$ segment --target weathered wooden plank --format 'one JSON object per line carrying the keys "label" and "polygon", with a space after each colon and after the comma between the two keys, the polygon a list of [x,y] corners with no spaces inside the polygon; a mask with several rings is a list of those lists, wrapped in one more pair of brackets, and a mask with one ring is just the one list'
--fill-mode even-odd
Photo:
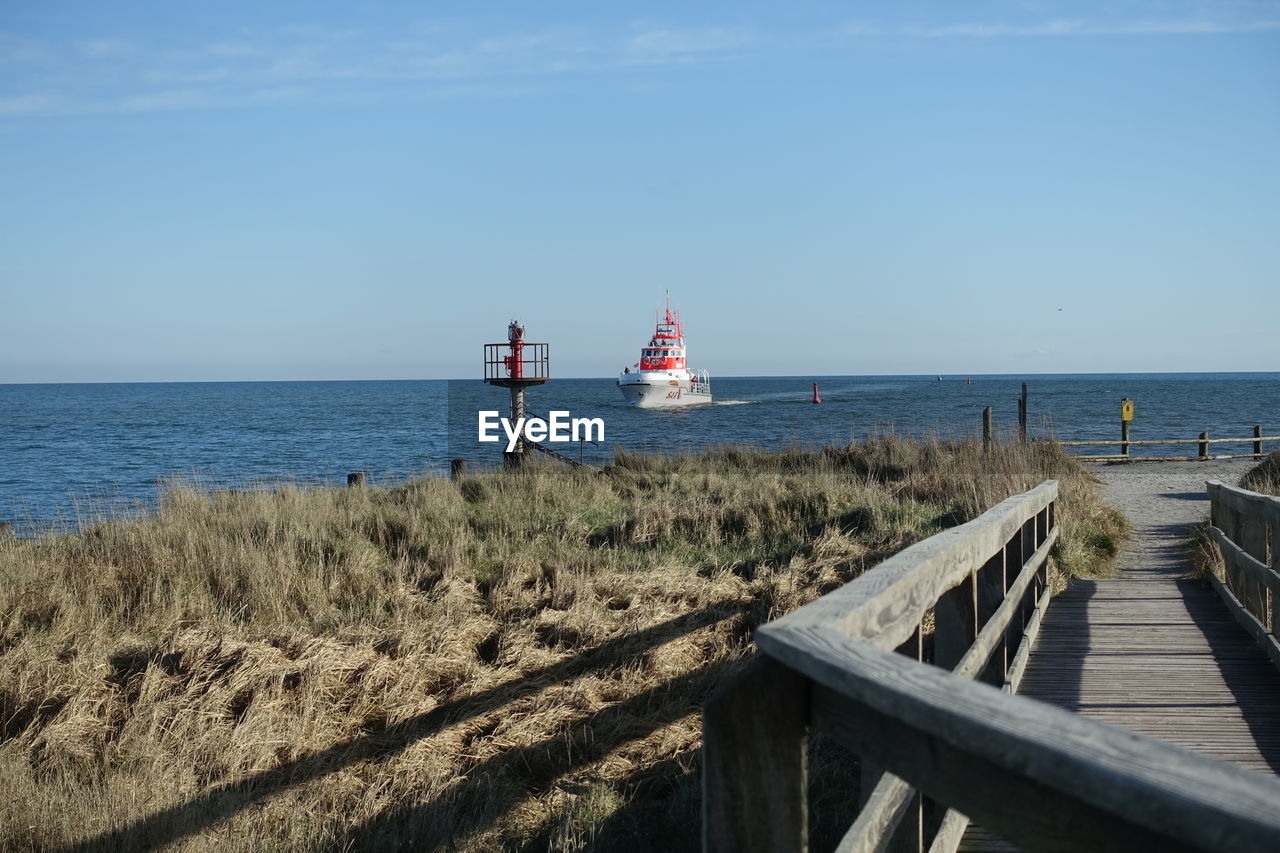
{"label": "weathered wooden plank", "polygon": [[929,853],[954,853],[960,844],[970,823],[968,817],[954,809],[947,809],[931,844],[929,848]]}
{"label": "weathered wooden plank", "polygon": [[881,773],[870,795],[866,798],[857,818],[836,847],[837,853],[883,853],[889,849],[894,834],[915,799],[916,789],[899,777],[889,773]]}
{"label": "weathered wooden plank", "polygon": [[1128,441],[1120,440],[1069,440],[1057,441],[1058,445],[1066,447],[1073,446],[1092,446],[1115,445],[1159,445],[1198,444],[1205,442],[1212,444],[1221,443],[1252,443],[1258,441],[1280,441],[1280,436],[1252,436],[1245,438],[1210,438],[1206,440],[1198,439],[1144,440],[1132,440]]}
{"label": "weathered wooden plank", "polygon": [[1072,454],[1074,459],[1101,462],[1133,462],[1138,463],[1147,462],[1186,461],[1209,461],[1243,459],[1254,459],[1252,452],[1242,454],[1215,454],[1207,456],[1140,456]]}
{"label": "weathered wooden plank", "polygon": [[981,565],[997,552],[1021,529],[1025,521],[1057,498],[1057,481],[1048,481],[1035,489],[1007,499],[974,520],[936,535],[903,550],[845,586],[775,621],[774,625],[824,625],[850,636],[891,649],[900,644],[917,628],[924,615],[945,592],[961,583],[976,565]]}
{"label": "weathered wooden plank", "polygon": [[705,706],[703,732],[703,850],[711,853],[738,851],[804,851],[808,842],[807,773],[807,734],[809,719],[809,692],[807,680],[795,671],[763,655],[752,662],[742,674],[711,697]]}
{"label": "weathered wooden plank", "polygon": [[1017,693],[1025,671],[1028,660],[1037,640],[1043,614],[1048,607],[1052,596],[1052,588],[1044,588],[1025,630],[1016,654],[1010,666],[1005,682],[1005,687],[1011,692]]}
{"label": "weathered wooden plank", "polygon": [[[1212,501],[1240,512],[1259,514],[1272,526],[1280,525],[1280,497],[1267,495],[1228,485],[1216,480],[1206,481],[1206,488]],[[1215,522],[1215,526],[1222,527],[1222,525]]]}
{"label": "weathered wooden plank", "polygon": [[[1022,598],[1035,580],[1039,568],[1047,558],[1053,545],[1057,540],[1059,531],[1056,527],[1050,533],[1044,544],[1037,550],[1009,588],[1003,601],[983,627],[974,643],[954,668],[956,674],[972,678],[984,671],[993,654],[1006,638],[1007,631],[1020,607]],[[1000,684],[1005,682],[1005,672],[1001,671]]]}
{"label": "weathered wooden plank", "polygon": [[975,569],[961,583],[942,595],[935,604],[934,611],[935,620],[934,639],[934,664],[945,669],[953,669],[961,660],[972,645],[978,633],[978,601]]}
{"label": "weathered wooden plank", "polygon": [[1209,578],[1210,583],[1222,599],[1227,609],[1240,625],[1264,651],[1275,666],[1280,667],[1280,646],[1277,642],[1277,638],[1271,634],[1268,628],[1251,613],[1245,607],[1226,585],[1214,575],[1210,573]]}
{"label": "weathered wooden plank", "polygon": [[1260,560],[1256,559],[1229,538],[1223,531],[1216,527],[1210,527],[1209,531],[1212,538],[1221,550],[1229,571],[1243,580],[1245,579],[1271,590],[1273,594],[1280,594],[1280,575]]}
{"label": "weathered wooden plank", "polygon": [[[1055,528],[1043,536],[1043,543],[1027,563],[1002,602],[979,635],[980,644],[974,644],[972,634],[977,616],[975,573],[971,572],[961,583],[943,595],[935,605],[934,664],[943,667],[959,666],[961,672],[971,677],[983,670],[1017,614],[1020,601],[1035,582],[1039,570],[1045,563],[1059,532]],[[841,853],[889,850],[894,833],[912,804],[916,789],[891,773],[880,773],[855,822],[845,835],[837,849]],[[915,833],[908,832],[908,845]],[[961,827],[957,840],[964,833]]]}
{"label": "weathered wooden plank", "polygon": [[986,686],[928,666],[913,663],[824,627],[785,627],[773,622],[756,632],[761,649],[813,679],[812,712],[825,728],[848,746],[1014,842],[1045,849],[1088,846],[1100,850],[1162,849],[1280,849],[1280,781],[1212,760],[1183,749]]}
{"label": "weathered wooden plank", "polygon": [[[988,624],[1004,601],[1007,548],[1002,548],[976,570],[977,624],[980,629]],[[995,632],[995,636],[987,635],[997,643],[985,657],[989,659],[988,665],[975,677],[998,686],[1003,683],[1009,653],[1003,632]],[[971,648],[965,654],[979,655]],[[983,638],[983,644],[988,643],[988,638]]]}

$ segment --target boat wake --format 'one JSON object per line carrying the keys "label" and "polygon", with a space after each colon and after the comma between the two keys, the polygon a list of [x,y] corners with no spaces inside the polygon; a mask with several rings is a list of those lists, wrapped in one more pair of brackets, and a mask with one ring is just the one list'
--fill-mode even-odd
{"label": "boat wake", "polygon": [[717,400],[712,403],[712,405],[720,406],[743,405],[761,402],[758,400]]}

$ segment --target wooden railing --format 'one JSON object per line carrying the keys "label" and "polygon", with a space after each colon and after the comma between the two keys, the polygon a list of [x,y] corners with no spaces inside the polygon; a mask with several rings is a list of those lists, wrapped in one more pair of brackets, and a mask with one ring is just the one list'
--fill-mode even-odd
{"label": "wooden railing", "polygon": [[[1202,432],[1197,439],[1133,439],[1128,438],[1127,427],[1121,440],[1063,440],[1056,442],[1062,447],[1120,446],[1120,454],[1079,455],[1075,458],[1098,461],[1203,461],[1248,458],[1261,459],[1264,454],[1263,442],[1280,442],[1280,435],[1262,435],[1262,426],[1255,426],[1252,436],[1237,438],[1210,438],[1209,432]],[[1130,455],[1130,446],[1164,446],[1197,444],[1197,456],[1149,456],[1135,457]],[[1210,444],[1252,444],[1252,453],[1210,454]]]}
{"label": "wooden railing", "polygon": [[1217,481],[1208,481],[1207,488],[1211,503],[1211,521],[1210,534],[1221,550],[1225,566],[1225,580],[1211,574],[1210,581],[1236,619],[1255,639],[1276,665],[1280,663],[1280,570],[1280,498],[1229,486]]}
{"label": "wooden railing", "polygon": [[[840,851],[955,850],[970,818],[1015,843],[1032,848],[1097,850],[1280,849],[1280,781],[1213,760],[1169,744],[1013,694],[1050,595],[1045,562],[1056,537],[1057,483],[1052,481],[1003,502],[978,518],[906,549],[845,586],[757,630],[756,639],[763,655],[707,703],[704,714],[703,845],[706,851],[798,851],[807,849],[807,738],[812,729],[829,735],[861,756],[863,778],[862,811],[840,844]],[[940,807],[922,810],[917,789]],[[932,614],[933,633],[923,638]]]}

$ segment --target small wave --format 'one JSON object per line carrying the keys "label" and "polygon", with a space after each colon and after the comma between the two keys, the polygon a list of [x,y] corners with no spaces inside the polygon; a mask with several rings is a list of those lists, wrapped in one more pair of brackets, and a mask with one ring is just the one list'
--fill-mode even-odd
{"label": "small wave", "polygon": [[713,405],[723,406],[734,405],[743,405],[761,402],[757,400],[718,400],[713,402]]}

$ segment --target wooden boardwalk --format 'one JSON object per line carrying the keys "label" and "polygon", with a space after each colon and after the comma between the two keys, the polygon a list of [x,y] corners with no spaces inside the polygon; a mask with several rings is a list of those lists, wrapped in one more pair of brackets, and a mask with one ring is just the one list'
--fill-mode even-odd
{"label": "wooden boardwalk", "polygon": [[[1169,482],[1155,482],[1155,491],[1108,494],[1108,498],[1131,518],[1133,541],[1121,558],[1117,579],[1073,582],[1069,589],[1052,600],[1018,692],[1095,719],[1130,728],[1210,756],[1269,774],[1280,773],[1280,673],[1234,620],[1209,584],[1182,579],[1188,568],[1182,548],[1191,522],[1208,516],[1208,503],[1191,490],[1168,492]],[[1016,849],[973,826],[962,850],[1005,850]],[[1195,472],[1196,483],[1215,475]]]}

